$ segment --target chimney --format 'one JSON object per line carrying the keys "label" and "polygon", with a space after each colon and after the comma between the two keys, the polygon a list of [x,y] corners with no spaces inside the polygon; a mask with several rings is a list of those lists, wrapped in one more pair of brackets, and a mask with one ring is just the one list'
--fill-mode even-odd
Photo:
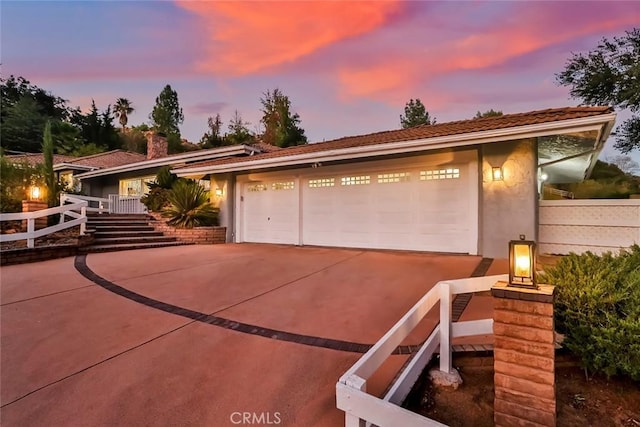
{"label": "chimney", "polygon": [[146,132],[147,144],[147,158],[148,160],[160,158],[168,156],[168,145],[167,138],[153,131]]}

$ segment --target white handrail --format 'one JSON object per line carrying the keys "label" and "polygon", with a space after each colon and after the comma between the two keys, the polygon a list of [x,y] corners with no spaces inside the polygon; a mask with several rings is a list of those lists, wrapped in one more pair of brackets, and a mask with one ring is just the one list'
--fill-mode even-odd
{"label": "white handrail", "polygon": [[[439,282],[427,293],[366,353],[340,378],[336,385],[336,407],[344,411],[346,426],[361,426],[370,423],[381,427],[402,425],[407,427],[428,426],[442,426],[443,424],[396,406],[404,400],[420,374],[433,355],[436,349],[440,346],[440,370],[448,373],[452,372],[451,349],[451,338],[458,336],[471,336],[491,333],[493,321],[489,319],[461,322],[451,322],[451,307],[452,295],[456,294],[489,290],[498,281],[508,280],[507,274],[482,277],[443,281]],[[411,332],[439,300],[440,302],[440,321],[413,358],[382,399],[366,393],[367,379],[383,364],[396,348]]]}
{"label": "white handrail", "polygon": [[81,201],[94,202],[98,202],[98,208],[87,205],[87,211],[90,212],[102,213],[106,213],[110,212],[110,204],[109,199],[89,196],[79,195],[70,195],[63,192],[60,196],[60,204],[63,205],[68,201],[72,203]]}
{"label": "white handrail", "polygon": [[[86,218],[87,201],[78,200],[76,203],[68,204],[57,207],[31,212],[21,213],[4,213],[0,214],[0,221],[8,221],[27,220],[27,231],[25,232],[10,234],[0,234],[0,242],[6,242],[23,240],[27,239],[27,248],[34,248],[34,240],[39,237],[79,225],[80,227],[80,235],[84,235],[86,231],[86,227],[87,217]],[[61,214],[61,222],[56,225],[47,227],[39,230],[35,230],[35,220],[39,218],[47,217],[56,214]],[[73,221],[64,222],[65,215],[75,217]],[[73,212],[75,210],[80,210],[80,214]]]}

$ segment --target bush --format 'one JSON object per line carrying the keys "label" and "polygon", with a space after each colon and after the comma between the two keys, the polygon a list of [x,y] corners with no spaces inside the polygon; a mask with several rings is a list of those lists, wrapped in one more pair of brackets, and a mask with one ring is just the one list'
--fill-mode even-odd
{"label": "bush", "polygon": [[180,180],[176,175],[171,173],[169,165],[160,169],[157,174],[154,182],[147,184],[150,190],[150,191],[141,198],[141,202],[146,206],[149,211],[154,212],[159,212],[164,208],[169,206],[169,192],[173,185]]}
{"label": "bush", "polygon": [[188,180],[180,180],[175,183],[173,187],[169,192],[169,197],[170,206],[163,211],[163,216],[170,217],[168,224],[180,228],[192,228],[196,226],[218,225],[218,209],[214,208],[209,202],[208,193],[204,188],[194,181]]}
{"label": "bush", "polygon": [[0,212],[7,213],[22,212],[22,200],[27,199],[27,193],[29,185],[35,185],[44,186],[43,170],[42,166],[31,166],[27,163],[15,164],[2,156],[0,159],[0,172],[1,176],[0,195]]}
{"label": "bush", "polygon": [[599,256],[589,252],[581,255],[572,254],[563,258],[553,267],[547,269],[540,279],[556,286],[557,295],[555,309],[556,329],[566,335],[563,345],[580,358],[583,367],[594,372],[602,372],[608,376],[617,375],[624,375],[640,381],[640,246],[636,245],[627,251],[622,251],[617,257],[609,253]]}

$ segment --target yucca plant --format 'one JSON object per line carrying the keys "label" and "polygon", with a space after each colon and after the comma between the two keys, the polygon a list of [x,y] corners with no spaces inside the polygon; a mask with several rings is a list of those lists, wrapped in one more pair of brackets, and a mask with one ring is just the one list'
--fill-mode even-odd
{"label": "yucca plant", "polygon": [[195,181],[187,180],[180,180],[175,183],[173,187],[169,192],[168,199],[170,204],[163,212],[163,216],[169,217],[167,224],[180,228],[192,228],[195,226],[203,226],[218,225],[218,216],[219,210],[215,208],[209,203],[207,191]]}

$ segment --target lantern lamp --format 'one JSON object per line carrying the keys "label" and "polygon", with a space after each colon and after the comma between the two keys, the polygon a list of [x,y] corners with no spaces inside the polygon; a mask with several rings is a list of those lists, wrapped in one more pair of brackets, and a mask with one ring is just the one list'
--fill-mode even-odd
{"label": "lantern lamp", "polygon": [[501,181],[504,179],[502,167],[492,167],[492,180],[495,181]]}
{"label": "lantern lamp", "polygon": [[219,187],[218,186],[215,190],[215,195],[218,197],[222,197],[223,195],[223,189]]}
{"label": "lantern lamp", "polygon": [[42,192],[40,187],[35,185],[29,187],[29,200],[39,200],[41,197]]}
{"label": "lantern lamp", "polygon": [[536,288],[535,266],[536,248],[535,242],[525,240],[523,235],[520,240],[509,241],[509,286],[532,288]]}

